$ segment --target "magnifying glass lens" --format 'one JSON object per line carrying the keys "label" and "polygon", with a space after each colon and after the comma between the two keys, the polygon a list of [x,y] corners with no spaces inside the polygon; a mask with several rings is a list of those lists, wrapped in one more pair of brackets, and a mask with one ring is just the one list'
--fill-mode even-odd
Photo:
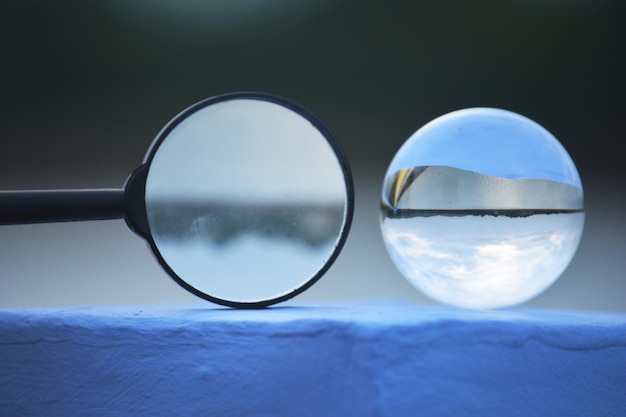
{"label": "magnifying glass lens", "polygon": [[270,96],[235,95],[210,99],[193,106],[174,119],[159,135],[147,156],[148,168],[145,192],[146,213],[151,237],[149,241],[160,262],[181,285],[200,296],[222,304],[239,306],[271,304],[293,296],[311,285],[330,266],[345,240],[352,210],[350,173],[339,145],[318,120],[295,104]]}

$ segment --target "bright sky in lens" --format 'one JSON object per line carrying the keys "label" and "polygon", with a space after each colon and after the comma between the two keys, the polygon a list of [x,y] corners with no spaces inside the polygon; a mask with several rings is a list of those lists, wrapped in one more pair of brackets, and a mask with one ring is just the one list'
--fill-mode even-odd
{"label": "bright sky in lens", "polygon": [[420,129],[406,142],[396,155],[389,168],[388,175],[401,169],[422,166],[447,166],[510,179],[529,178],[550,180],[573,185],[582,189],[581,182],[574,164],[566,151],[556,138],[540,125],[525,117],[509,111],[490,108],[471,108],[453,112],[437,118]]}
{"label": "bright sky in lens", "polygon": [[219,199],[234,201],[336,202],[345,200],[346,194],[343,172],[334,151],[326,139],[311,122],[292,110],[271,102],[253,99],[235,99],[208,106],[192,114],[177,126],[160,145],[150,167],[146,190],[148,198]]}

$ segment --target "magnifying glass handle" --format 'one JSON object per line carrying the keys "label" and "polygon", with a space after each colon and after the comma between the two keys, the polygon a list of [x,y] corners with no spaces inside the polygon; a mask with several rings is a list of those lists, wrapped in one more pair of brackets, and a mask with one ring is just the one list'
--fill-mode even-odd
{"label": "magnifying glass handle", "polygon": [[88,189],[86,190],[50,190],[28,191],[0,191],[0,225],[77,221],[116,219],[124,217],[124,189]]}

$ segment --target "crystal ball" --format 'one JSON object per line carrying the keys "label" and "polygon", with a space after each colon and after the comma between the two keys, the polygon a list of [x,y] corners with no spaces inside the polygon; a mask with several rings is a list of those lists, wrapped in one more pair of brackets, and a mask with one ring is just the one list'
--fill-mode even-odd
{"label": "crystal ball", "polygon": [[463,308],[480,309],[502,308],[522,303],[538,295],[558,279],[573,258],[581,238],[584,224],[583,189],[576,167],[566,150],[553,135],[534,121],[513,112],[491,108],[471,108],[452,112],[435,119],[418,130],[401,146],[387,170],[381,196],[381,230],[388,253],[399,270],[417,289],[438,302]]}

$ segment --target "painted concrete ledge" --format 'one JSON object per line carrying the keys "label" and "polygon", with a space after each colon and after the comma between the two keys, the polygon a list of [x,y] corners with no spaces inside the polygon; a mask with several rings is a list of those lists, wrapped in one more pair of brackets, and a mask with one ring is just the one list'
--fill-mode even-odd
{"label": "painted concrete ledge", "polygon": [[337,308],[282,307],[259,311],[212,310],[203,305],[186,307],[35,309],[0,310],[0,416],[351,416],[570,416],[609,416],[626,414],[626,315],[574,312],[522,310],[471,312],[451,309],[384,306]]}

